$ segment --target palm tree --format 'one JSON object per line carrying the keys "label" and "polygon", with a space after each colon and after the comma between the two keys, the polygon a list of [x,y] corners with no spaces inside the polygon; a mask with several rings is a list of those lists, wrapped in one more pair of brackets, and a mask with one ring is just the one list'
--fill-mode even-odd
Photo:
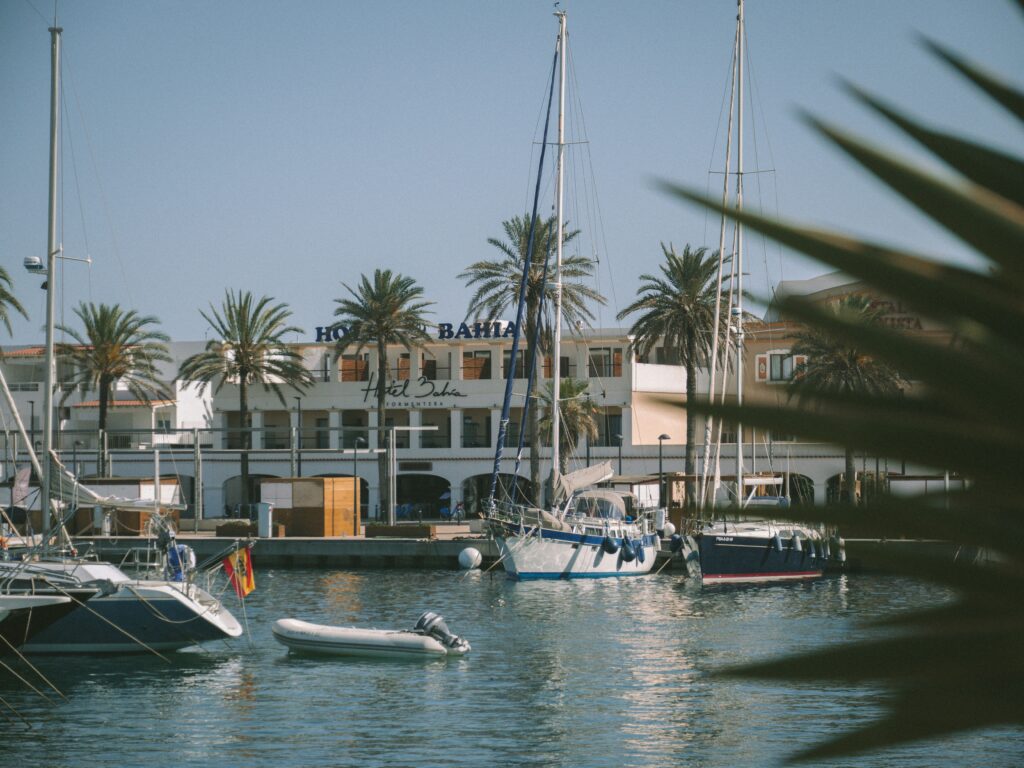
{"label": "palm tree", "polygon": [[[900,392],[905,382],[895,367],[881,359],[868,354],[861,345],[846,338],[840,338],[820,327],[811,326],[795,334],[791,352],[795,356],[805,356],[807,360],[796,368],[791,385],[791,395],[795,395],[800,405],[814,404],[822,393],[878,396],[882,397],[893,396]],[[878,323],[881,311],[872,308],[870,300],[863,296],[850,295],[831,305],[831,311],[837,319],[852,325],[869,325]],[[848,445],[844,447],[845,457],[845,481],[841,495],[842,502],[852,503],[856,474],[853,448]]]}
{"label": "palm tree", "polygon": [[[661,275],[641,274],[638,299],[618,314],[619,321],[636,312],[642,313],[634,322],[630,332],[633,337],[632,345],[637,356],[646,356],[660,340],[667,349],[677,353],[686,373],[687,420],[686,425],[685,473],[690,476],[695,475],[695,412],[697,369],[709,366],[712,347],[716,302],[720,302],[720,324],[723,328],[727,318],[725,301],[717,288],[718,252],[709,253],[704,247],[693,249],[687,244],[678,255],[672,246],[667,247],[661,243],[665,261],[660,267]],[[691,505],[695,497],[693,481],[686,481],[686,502]]]}
{"label": "palm tree", "polygon": [[[596,439],[598,435],[597,419],[601,412],[600,407],[588,396],[589,381],[567,378],[560,382],[559,423],[559,472],[564,475],[568,472],[568,462],[570,453],[575,450],[581,437]],[[551,430],[552,413],[553,385],[546,387],[544,412],[539,427],[544,430]]]}
{"label": "palm tree", "polygon": [[[426,321],[424,314],[433,302],[422,300],[423,290],[413,278],[386,270],[376,269],[371,280],[364,274],[355,289],[342,282],[351,297],[335,299],[337,324],[346,326],[349,330],[337,344],[337,354],[341,355],[346,349],[354,348],[357,353],[369,345],[375,347],[377,355],[376,390],[378,426],[377,435],[378,449],[386,448],[385,437],[386,416],[385,399],[387,384],[387,346],[399,343],[410,351],[426,342],[429,338],[424,329]],[[384,453],[378,453],[378,468],[382,510],[391,510],[395,501],[389,498],[390,481],[387,457]]]}
{"label": "palm tree", "polygon": [[[82,303],[73,310],[82,324],[82,330],[59,324],[57,328],[75,341],[74,345],[63,343],[57,346],[56,353],[73,363],[72,379],[82,390],[95,389],[98,394],[98,431],[101,436],[107,428],[108,407],[114,400],[113,388],[116,382],[125,385],[135,399],[149,404],[153,398],[167,398],[171,395],[166,383],[160,380],[157,364],[172,362],[167,348],[168,336],[152,327],[160,322],[156,317],[139,315],[134,309],[126,311],[117,305]],[[107,471],[105,452],[101,450],[99,474],[105,476]],[[66,401],[70,391],[61,400]]]}
{"label": "palm tree", "polygon": [[[920,144],[953,172],[940,174],[881,150],[833,125],[808,117],[813,128],[947,231],[973,247],[979,268],[956,266],[943,259],[726,207],[696,191],[667,187],[677,195],[725,215],[866,284],[877,293],[942,322],[957,335],[955,344],[940,345],[871,323],[855,322],[798,297],[783,299],[779,308],[788,316],[824,330],[876,359],[895,366],[916,384],[913,398],[821,391],[822,407],[809,412],[790,405],[707,408],[715,416],[782,430],[884,456],[902,457],[924,466],[957,471],[972,483],[937,500],[933,494],[883,499],[867,510],[791,508],[786,516],[797,521],[850,525],[890,538],[942,539],[988,552],[988,561],[954,561],[937,553],[880,548],[859,555],[863,566],[940,584],[955,592],[955,598],[886,619],[884,634],[786,658],[772,658],[723,673],[733,677],[808,683],[883,684],[893,692],[880,719],[807,748],[797,759],[814,761],[975,730],[1024,725],[1020,637],[1024,622],[1024,537],[1021,533],[1020,494],[1015,481],[1024,471],[1024,412],[1020,407],[1020,382],[1024,366],[1024,261],[1024,157],[920,123],[875,97],[851,86],[851,95]],[[1024,126],[1024,91],[937,44],[926,40],[928,49]]]}
{"label": "palm tree", "polygon": [[23,317],[27,319],[28,317],[27,313],[12,292],[13,284],[8,272],[2,267],[0,267],[0,319],[9,334],[13,333],[10,320],[10,311],[13,310],[19,313]]}
{"label": "palm tree", "polygon": [[312,375],[303,365],[301,355],[287,344],[283,337],[291,333],[302,333],[302,329],[288,324],[292,313],[285,302],[275,304],[271,297],[266,296],[256,299],[252,293],[227,290],[220,310],[210,306],[209,312],[199,312],[217,337],[207,343],[205,349],[183,361],[178,376],[185,381],[198,382],[200,389],[216,380],[215,394],[227,383],[238,385],[240,426],[242,431],[242,448],[240,460],[241,487],[241,504],[248,505],[251,497],[249,484],[249,451],[251,447],[251,417],[248,401],[248,387],[258,384],[275,393],[282,404],[286,404],[283,387],[301,391],[313,385]]}
{"label": "palm tree", "polygon": [[[526,214],[502,222],[506,239],[489,238],[488,242],[502,254],[497,260],[484,260],[473,263],[458,276],[475,290],[468,304],[467,318],[472,316],[495,319],[518,306],[521,277],[528,253],[532,215]],[[525,355],[528,360],[539,328],[541,350],[546,349],[552,336],[554,284],[550,277],[545,284],[544,267],[549,255],[556,248],[557,219],[553,216],[546,219],[535,218],[534,245],[527,281],[525,304]],[[594,261],[581,255],[569,255],[562,258],[562,316],[569,325],[588,324],[594,319],[587,302],[606,303],[602,294],[580,282],[594,275]],[[538,408],[528,408],[527,432],[530,439],[530,473],[535,505],[540,505],[542,488],[540,481],[540,433]],[[579,231],[563,229],[563,244],[569,243],[578,235]],[[535,368],[533,386],[537,388],[541,371]],[[541,313],[542,297],[544,309]]]}

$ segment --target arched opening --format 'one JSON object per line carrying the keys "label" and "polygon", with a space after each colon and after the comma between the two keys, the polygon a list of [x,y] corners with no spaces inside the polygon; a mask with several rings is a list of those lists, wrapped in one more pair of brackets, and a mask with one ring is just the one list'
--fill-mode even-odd
{"label": "arched opening", "polygon": [[[490,493],[491,473],[472,476],[463,482],[462,495],[467,515],[482,514],[484,504]],[[510,499],[514,497],[519,503],[527,503],[528,499],[532,498],[532,483],[526,478],[506,473],[498,474],[496,494],[498,499]],[[516,487],[516,492],[513,497],[512,491]]]}
{"label": "arched opening", "polygon": [[[225,481],[222,486],[224,502],[223,513],[225,517],[230,517],[248,516],[240,513],[239,507],[242,497],[242,476],[233,476]],[[253,502],[260,502],[260,485],[263,480],[270,479],[278,479],[280,475],[249,474],[249,499]],[[213,517],[213,510],[208,510],[207,517]]]}
{"label": "arched opening", "polygon": [[450,482],[443,477],[427,474],[399,474],[396,479],[396,520],[445,519],[450,515]]}
{"label": "arched opening", "polygon": [[787,494],[792,505],[797,506],[803,505],[812,506],[815,501],[815,489],[813,479],[805,475],[794,473],[788,475],[789,481],[789,486],[787,490]]}

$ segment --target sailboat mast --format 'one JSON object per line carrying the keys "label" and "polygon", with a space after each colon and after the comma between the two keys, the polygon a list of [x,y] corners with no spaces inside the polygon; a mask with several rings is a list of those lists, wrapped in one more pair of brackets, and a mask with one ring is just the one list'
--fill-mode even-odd
{"label": "sailboat mast", "polygon": [[[738,76],[737,85],[737,162],[736,205],[737,211],[741,211],[743,204],[743,102],[744,36],[744,0],[738,0],[738,13],[737,42],[738,46],[737,69]],[[743,228],[741,223],[736,221],[736,234],[737,262],[736,266],[737,282],[735,318],[736,326],[736,357],[737,405],[741,407],[743,400],[743,368],[744,346],[743,313]],[[743,427],[742,420],[737,421],[737,444],[736,467],[738,504],[742,506],[745,494],[743,457],[744,447]],[[752,452],[755,447],[752,439]]]}
{"label": "sailboat mast", "polygon": [[44,530],[49,534],[52,509],[50,487],[51,471],[50,456],[53,445],[53,394],[55,379],[55,364],[54,343],[56,258],[60,249],[57,240],[60,92],[60,60],[62,27],[51,27],[51,87],[48,230],[47,259],[45,369],[43,401],[43,455],[40,497]]}
{"label": "sailboat mast", "polygon": [[560,407],[560,359],[562,300],[562,281],[561,271],[563,251],[564,175],[564,156],[565,144],[564,127],[567,33],[565,11],[560,11],[555,14],[558,18],[560,27],[559,36],[560,77],[559,94],[559,108],[557,130],[556,199],[556,264],[554,284],[552,391],[552,493],[554,491],[559,473],[560,458],[559,453]]}
{"label": "sailboat mast", "polygon": [[[709,359],[710,364],[708,398],[709,402],[715,402],[716,382],[719,360],[719,349],[721,322],[721,300],[727,224],[727,217],[723,215],[720,224],[716,286],[716,300],[714,312],[711,353]],[[725,170],[723,181],[722,204],[723,208],[728,204],[729,190],[729,176],[731,167],[736,89],[736,65],[739,54],[739,27],[737,25],[732,62],[732,80],[730,88],[726,143]],[[707,485],[711,462],[712,417],[705,417],[703,456],[703,463],[699,491],[699,506],[702,510],[708,499]],[[723,379],[727,374],[727,366],[725,362],[728,350],[722,350]],[[712,490],[710,502],[713,508],[715,500]]]}

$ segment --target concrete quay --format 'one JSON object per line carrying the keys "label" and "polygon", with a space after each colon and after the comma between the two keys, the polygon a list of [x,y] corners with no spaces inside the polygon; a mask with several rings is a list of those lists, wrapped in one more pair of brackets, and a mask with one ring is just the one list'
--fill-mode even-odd
{"label": "concrete quay", "polygon": [[[432,538],[369,537],[308,537],[252,538],[254,567],[342,568],[459,569],[458,555],[467,547],[473,547],[482,554],[482,569],[494,565],[498,558],[497,546],[485,535],[471,531],[470,526],[448,525],[437,527],[438,534]],[[145,550],[154,546],[153,539],[135,536],[81,536],[74,539],[75,544],[81,554],[93,554],[101,560],[115,564],[145,562]],[[198,563],[226,551],[237,541],[245,540],[232,537],[219,537],[208,531],[193,533],[183,531],[178,534],[178,540],[194,549]],[[672,563],[666,565],[665,560],[670,558],[671,552],[661,550],[654,571],[665,565],[665,571],[687,572],[682,558],[674,558]],[[502,571],[498,564],[493,571]]]}

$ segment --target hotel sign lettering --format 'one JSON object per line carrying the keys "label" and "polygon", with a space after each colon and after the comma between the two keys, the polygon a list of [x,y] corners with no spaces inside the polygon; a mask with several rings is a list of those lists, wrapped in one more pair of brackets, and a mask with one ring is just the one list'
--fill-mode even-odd
{"label": "hotel sign lettering", "polygon": [[387,408],[436,408],[451,407],[453,399],[466,397],[450,381],[436,382],[421,376],[415,380],[399,380],[386,383],[382,387],[378,385],[376,374],[371,372],[367,383],[363,390],[364,403],[375,402],[382,388]]}
{"label": "hotel sign lettering", "polygon": [[[437,339],[442,340],[474,339],[504,339],[512,337],[515,333],[516,323],[507,321],[477,321],[469,323],[438,323],[435,334]],[[344,325],[330,325],[315,327],[316,336],[315,342],[322,342],[341,341],[350,333],[351,329]]]}

